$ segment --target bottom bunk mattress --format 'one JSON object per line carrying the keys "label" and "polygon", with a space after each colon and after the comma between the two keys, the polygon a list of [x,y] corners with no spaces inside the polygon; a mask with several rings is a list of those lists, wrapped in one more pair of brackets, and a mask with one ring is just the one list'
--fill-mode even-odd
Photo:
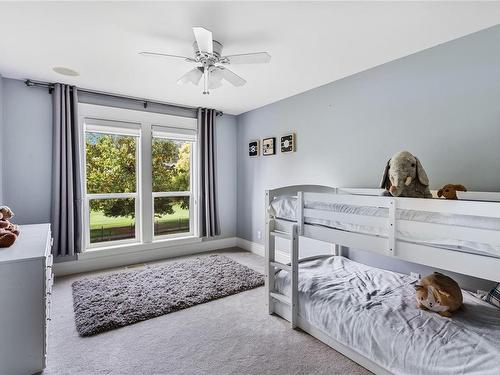
{"label": "bottom bunk mattress", "polygon": [[[416,307],[414,287],[415,279],[409,276],[367,266],[338,256],[301,262],[299,266],[299,315],[331,338],[355,350],[372,361],[396,374],[500,374],[500,310],[476,297],[471,293],[464,291],[464,307],[449,319],[432,312],[421,310]],[[275,289],[288,297],[291,293],[289,274],[283,270],[276,273]]]}

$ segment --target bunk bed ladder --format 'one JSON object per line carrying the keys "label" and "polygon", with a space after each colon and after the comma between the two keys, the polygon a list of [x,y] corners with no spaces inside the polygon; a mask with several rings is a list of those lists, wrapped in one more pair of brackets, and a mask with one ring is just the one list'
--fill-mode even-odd
{"label": "bunk bed ladder", "polygon": [[[278,301],[290,307],[290,319],[292,328],[297,328],[298,308],[298,250],[299,226],[293,223],[291,233],[283,232],[275,230],[274,220],[270,219],[268,224],[269,228],[266,231],[267,236],[266,241],[266,248],[267,252],[266,257],[266,291],[268,298],[268,304],[269,314],[274,314],[274,301]],[[275,256],[275,237],[283,238],[289,240],[291,244],[291,263],[287,264],[276,261]],[[291,286],[291,298],[274,290],[275,276],[276,270],[282,270],[290,274]]]}

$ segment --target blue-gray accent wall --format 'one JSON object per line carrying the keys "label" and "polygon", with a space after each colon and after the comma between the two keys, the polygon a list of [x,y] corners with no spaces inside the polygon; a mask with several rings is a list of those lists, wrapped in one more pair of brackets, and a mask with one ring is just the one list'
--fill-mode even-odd
{"label": "blue-gray accent wall", "polygon": [[[497,26],[368,70],[238,116],[238,236],[251,241],[261,242],[257,237],[257,230],[264,230],[264,189],[294,184],[318,184],[343,187],[378,187],[386,162],[394,152],[406,149],[418,156],[426,169],[433,189],[448,183],[462,183],[471,190],[500,191],[500,32]],[[247,148],[249,140],[282,135],[291,131],[297,133],[297,153],[249,158]]]}
{"label": "blue-gray accent wall", "polygon": [[217,160],[217,193],[219,214],[221,229],[221,237],[232,237],[236,236],[237,209],[237,141],[237,121],[236,116],[223,114],[225,115],[216,118],[216,138]]}
{"label": "blue-gray accent wall", "polygon": [[3,134],[3,177],[4,187],[3,202],[14,210],[16,216],[14,222],[22,224],[50,222],[51,184],[52,158],[52,107],[51,96],[46,89],[27,87],[22,81],[3,78],[3,109],[4,113]]}
{"label": "blue-gray accent wall", "polygon": [[3,150],[4,146],[3,145],[4,141],[3,134],[3,79],[1,75],[0,76],[0,205],[4,204],[3,203]]}
{"label": "blue-gray accent wall", "polygon": [[[243,114],[238,116],[238,213],[237,236],[247,240],[262,243],[257,233],[264,231],[264,191],[270,188],[295,184],[315,184],[343,187],[378,187],[387,161],[398,150],[408,150],[419,157],[429,176],[432,189],[436,189],[447,183],[462,183],[471,190],[486,191],[500,191],[500,51],[500,26],[496,26],[377,67]],[[295,153],[249,158],[247,148],[250,140],[268,137],[279,137],[288,132],[296,132],[298,149]],[[372,264],[405,271],[415,267],[402,264],[388,263],[367,255],[365,259]]]}

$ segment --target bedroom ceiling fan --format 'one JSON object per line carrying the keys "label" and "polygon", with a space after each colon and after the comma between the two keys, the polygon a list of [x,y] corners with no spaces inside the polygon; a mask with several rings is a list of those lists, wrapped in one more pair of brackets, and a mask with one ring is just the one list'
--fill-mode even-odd
{"label": "bedroom ceiling fan", "polygon": [[193,31],[195,38],[193,45],[195,56],[191,57],[152,52],[139,52],[144,56],[178,58],[190,62],[202,65],[194,68],[182,76],[176,83],[181,84],[192,83],[197,86],[203,76],[204,80],[204,87],[203,94],[209,94],[209,90],[219,88],[222,84],[223,79],[235,86],[243,86],[247,81],[224,66],[231,64],[245,64],[268,63],[272,57],[266,52],[262,52],[222,56],[223,45],[219,42],[212,39],[212,32],[202,27],[193,27]]}

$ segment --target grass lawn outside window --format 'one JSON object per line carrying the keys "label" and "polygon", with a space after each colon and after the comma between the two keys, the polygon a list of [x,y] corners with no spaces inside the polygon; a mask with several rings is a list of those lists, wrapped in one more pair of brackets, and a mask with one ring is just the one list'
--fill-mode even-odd
{"label": "grass lawn outside window", "polygon": [[[90,210],[90,233],[91,243],[110,241],[117,240],[130,237],[131,234],[135,233],[135,218],[128,216],[120,216],[116,217],[106,216],[102,211]],[[173,206],[173,213],[154,217],[155,232],[159,235],[187,232],[189,231],[189,209],[183,208],[178,204]]]}

